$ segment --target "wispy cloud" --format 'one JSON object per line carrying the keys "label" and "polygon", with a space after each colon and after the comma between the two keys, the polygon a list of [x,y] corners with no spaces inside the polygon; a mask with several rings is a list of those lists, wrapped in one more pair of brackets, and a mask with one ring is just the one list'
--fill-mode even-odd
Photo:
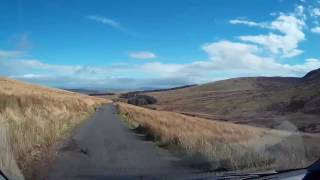
{"label": "wispy cloud", "polygon": [[313,8],[311,11],[311,15],[312,17],[316,17],[320,16],[320,8]]}
{"label": "wispy cloud", "polygon": [[126,29],[118,22],[112,19],[101,16],[95,15],[91,15],[87,16],[87,18],[94,21],[99,22],[101,23],[109,26],[122,31],[126,31]]}
{"label": "wispy cloud", "polygon": [[153,59],[157,57],[157,55],[151,52],[147,51],[141,51],[137,52],[133,52],[129,53],[129,57],[137,59]]}
{"label": "wispy cloud", "polygon": [[17,50],[12,51],[4,50],[0,50],[0,60],[3,59],[7,59],[7,60],[12,58],[16,58],[19,57],[24,56],[25,53],[21,51],[15,51]]}
{"label": "wispy cloud", "polygon": [[234,19],[232,20],[230,20],[229,23],[232,24],[236,25],[237,24],[241,24],[256,27],[266,28],[267,26],[267,24],[265,23],[259,23],[252,21],[248,20]]}
{"label": "wispy cloud", "polygon": [[315,27],[311,29],[311,32],[315,33],[320,34],[320,25],[319,27]]}

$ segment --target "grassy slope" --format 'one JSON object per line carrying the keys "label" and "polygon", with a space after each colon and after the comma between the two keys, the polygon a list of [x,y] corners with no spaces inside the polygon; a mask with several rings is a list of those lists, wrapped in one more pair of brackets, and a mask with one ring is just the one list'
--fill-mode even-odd
{"label": "grassy slope", "polygon": [[53,144],[65,137],[71,129],[81,122],[94,112],[96,106],[108,101],[96,98],[57,89],[46,88],[17,81],[4,78],[0,78],[0,164],[0,168],[6,172],[10,176],[15,176],[15,178],[21,178],[22,174],[27,178],[33,177],[34,166],[38,161],[44,158],[49,151]]}
{"label": "grassy slope", "polygon": [[317,149],[319,149],[319,137],[314,135],[261,128],[218,121],[208,120],[200,118],[183,115],[171,112],[152,110],[122,103],[118,103],[119,110],[124,119],[129,123],[131,128],[149,135],[161,146],[166,146],[185,158],[190,160],[191,165],[202,168],[206,168],[210,170],[231,170],[254,169],[284,169],[304,167],[316,160],[320,155]]}
{"label": "grassy slope", "polygon": [[[320,122],[318,121],[320,111],[317,107],[320,100],[315,100],[315,97],[320,95],[320,81],[308,82],[298,78],[268,78],[259,77],[255,78],[236,78],[184,89],[162,92],[147,93],[158,100],[157,104],[148,106],[161,110],[165,110],[178,112],[205,118],[213,119],[226,120],[238,123],[248,124],[258,126],[283,129],[283,123],[290,123],[293,129],[297,128],[302,131],[309,132],[320,132]],[[298,107],[301,100],[305,107]]]}

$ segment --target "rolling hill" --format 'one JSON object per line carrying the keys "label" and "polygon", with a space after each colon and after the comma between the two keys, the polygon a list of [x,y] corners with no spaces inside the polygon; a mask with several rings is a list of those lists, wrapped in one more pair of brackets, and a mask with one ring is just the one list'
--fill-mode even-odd
{"label": "rolling hill", "polygon": [[289,130],[294,131],[298,130],[305,132],[316,133],[320,132],[320,69],[309,72],[302,78],[285,77],[255,77],[237,78],[219,81],[197,86],[174,90],[157,92],[145,93],[145,95],[151,96],[157,99],[155,104],[146,105],[146,107],[161,110],[173,111],[193,116],[224,121],[228,121],[236,123],[253,125],[255,126]]}

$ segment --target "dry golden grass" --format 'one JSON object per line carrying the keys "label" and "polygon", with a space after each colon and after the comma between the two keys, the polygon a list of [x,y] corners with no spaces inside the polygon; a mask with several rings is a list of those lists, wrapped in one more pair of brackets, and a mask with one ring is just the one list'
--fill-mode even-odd
{"label": "dry golden grass", "polygon": [[42,87],[4,78],[0,78],[0,131],[1,135],[0,140],[0,168],[4,170],[10,177],[15,176],[15,179],[22,179],[23,175],[27,178],[31,178],[33,176],[35,164],[42,160],[56,142],[67,136],[70,130],[87,118],[94,112],[96,106],[110,101],[102,99],[87,96],[62,90]]}
{"label": "dry golden grass", "polygon": [[[189,159],[192,165],[212,170],[274,169],[283,169],[303,167],[316,160],[320,154],[316,149],[319,149],[318,144],[320,138],[314,135],[289,132],[234,124],[226,122],[216,121],[193,117],[188,116],[172,112],[160,111],[156,111],[122,103],[118,103],[118,108],[123,118],[129,123],[132,128],[142,131],[153,138],[159,145],[167,146],[170,149],[175,149],[174,152],[182,153],[185,158]],[[309,146],[305,146],[305,139],[308,139]]]}
{"label": "dry golden grass", "polygon": [[320,95],[320,81],[304,81],[298,78],[264,77],[252,77],[248,78],[237,78],[224,80],[206,84],[175,90],[155,92],[143,93],[158,99],[156,104],[145,105],[148,107],[159,110],[172,111],[176,112],[213,120],[220,119],[226,120],[234,123],[238,123],[267,128],[275,128],[283,130],[289,130],[284,127],[278,125],[284,121],[288,121],[301,131],[309,133],[320,133],[319,109]]}

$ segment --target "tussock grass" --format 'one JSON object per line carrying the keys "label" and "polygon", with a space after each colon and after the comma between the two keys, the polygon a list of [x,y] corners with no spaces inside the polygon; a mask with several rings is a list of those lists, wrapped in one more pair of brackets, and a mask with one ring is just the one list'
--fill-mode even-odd
{"label": "tussock grass", "polygon": [[14,179],[22,179],[24,174],[25,179],[33,179],[37,163],[48,156],[51,149],[56,142],[68,136],[71,130],[90,116],[95,110],[96,106],[109,101],[56,89],[45,88],[16,81],[3,78],[0,78],[0,131],[1,135],[0,140],[0,168],[5,170],[5,173],[17,177]]}
{"label": "tussock grass", "polygon": [[[208,170],[222,171],[239,170],[278,169],[300,168],[305,166],[315,160],[320,155],[312,149],[317,147],[305,147],[301,134],[290,132],[234,124],[226,122],[216,121],[187,116],[177,113],[162,111],[156,111],[122,103],[118,103],[118,108],[121,115],[127,123],[131,124],[131,128],[138,129],[154,139],[160,146],[166,146],[174,152],[190,161],[191,165]],[[303,138],[313,139],[310,144],[316,145],[320,138],[305,134]]]}
{"label": "tussock grass", "polygon": [[12,152],[12,148],[10,145],[10,140],[8,136],[8,130],[6,127],[6,125],[0,124],[0,157],[0,167],[3,172],[7,174],[5,175],[13,179],[22,180],[23,178],[23,176],[20,170],[17,165],[14,157]]}

